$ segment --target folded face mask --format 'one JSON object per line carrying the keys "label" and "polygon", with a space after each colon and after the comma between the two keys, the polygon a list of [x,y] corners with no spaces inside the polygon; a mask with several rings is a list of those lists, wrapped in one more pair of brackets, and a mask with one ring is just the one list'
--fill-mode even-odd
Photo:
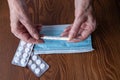
{"label": "folded face mask", "polygon": [[[41,44],[35,44],[34,48],[33,51],[34,49],[34,54],[55,54],[70,53],[75,53],[88,52],[93,50],[91,41],[91,37],[90,35],[87,39],[81,42],[73,43],[74,42],[69,42],[62,40],[52,40],[44,39],[45,43]],[[60,35],[64,30],[65,28],[69,26],[70,25],[51,25],[49,26],[43,26],[41,32],[40,30],[40,34],[44,34],[46,36],[56,36],[56,37],[60,36]]]}

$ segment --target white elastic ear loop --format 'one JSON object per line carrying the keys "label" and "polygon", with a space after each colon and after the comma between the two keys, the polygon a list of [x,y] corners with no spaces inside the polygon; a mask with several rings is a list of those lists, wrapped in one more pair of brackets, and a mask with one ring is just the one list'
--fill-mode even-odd
{"label": "white elastic ear loop", "polygon": [[45,36],[41,37],[41,39],[45,39],[54,40],[69,40],[69,38],[67,37],[61,37],[49,36]]}

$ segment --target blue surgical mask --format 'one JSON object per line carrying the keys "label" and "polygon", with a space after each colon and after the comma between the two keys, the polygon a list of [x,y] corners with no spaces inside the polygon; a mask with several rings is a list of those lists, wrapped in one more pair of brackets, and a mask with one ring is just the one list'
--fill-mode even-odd
{"label": "blue surgical mask", "polygon": [[[75,53],[88,52],[94,50],[92,47],[91,37],[90,35],[87,39],[81,42],[73,43],[74,42],[69,42],[61,40],[48,40],[44,39],[45,43],[41,44],[35,44],[34,48],[33,51],[34,49],[34,54],[55,54],[53,53],[57,54],[70,53]],[[58,36],[56,37],[60,36],[60,35],[64,30],[65,28],[69,26],[70,25],[49,25],[47,26],[43,26],[41,32],[40,30],[40,34],[43,34],[47,36]]]}

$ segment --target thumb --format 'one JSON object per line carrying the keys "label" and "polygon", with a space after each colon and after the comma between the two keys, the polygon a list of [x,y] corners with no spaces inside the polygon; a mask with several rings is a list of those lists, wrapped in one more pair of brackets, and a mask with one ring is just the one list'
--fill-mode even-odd
{"label": "thumb", "polygon": [[25,27],[31,36],[32,37],[38,40],[39,38],[39,33],[37,29],[32,23],[32,21],[31,21],[27,18],[24,20],[20,20],[23,25],[24,27],[25,25]]}
{"label": "thumb", "polygon": [[73,26],[72,26],[68,36],[69,38],[69,40],[71,40],[76,37],[79,31],[81,25],[83,21],[81,18],[75,18],[74,23],[73,21]]}

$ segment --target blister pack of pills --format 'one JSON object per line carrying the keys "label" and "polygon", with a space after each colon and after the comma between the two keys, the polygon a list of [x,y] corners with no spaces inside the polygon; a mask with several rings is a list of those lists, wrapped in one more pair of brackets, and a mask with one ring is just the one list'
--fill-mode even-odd
{"label": "blister pack of pills", "polygon": [[30,57],[29,61],[27,65],[30,70],[38,77],[40,77],[44,72],[48,70],[49,66],[48,64],[37,55],[34,55],[34,54]]}
{"label": "blister pack of pills", "polygon": [[29,60],[30,56],[32,53],[33,48],[34,44],[28,43],[25,42],[21,40],[19,44],[15,54],[12,61],[12,64],[23,67],[27,67],[26,66]]}

